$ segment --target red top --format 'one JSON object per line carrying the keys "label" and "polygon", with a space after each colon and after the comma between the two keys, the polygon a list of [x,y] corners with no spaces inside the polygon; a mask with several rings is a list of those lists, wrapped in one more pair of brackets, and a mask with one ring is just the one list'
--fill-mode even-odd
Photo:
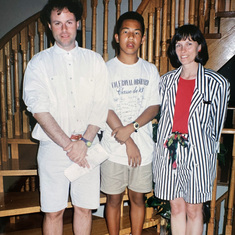
{"label": "red top", "polygon": [[188,132],[188,123],[189,111],[193,94],[195,86],[195,79],[189,80],[184,79],[180,77],[178,85],[178,88],[176,96],[175,110],[174,115],[172,132],[179,132],[183,134],[187,134]]}

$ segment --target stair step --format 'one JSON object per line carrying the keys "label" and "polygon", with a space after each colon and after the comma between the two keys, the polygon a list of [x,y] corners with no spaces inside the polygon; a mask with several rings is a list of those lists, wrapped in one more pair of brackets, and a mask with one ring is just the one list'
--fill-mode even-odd
{"label": "stair step", "polygon": [[[32,191],[28,192],[16,192],[0,193],[0,217],[21,215],[26,214],[41,212],[40,211],[39,197],[39,193],[38,191],[30,192]],[[100,194],[100,204],[105,204],[106,202],[106,198],[105,194],[101,193]],[[128,200],[128,196],[125,194],[123,198],[125,202],[126,201]],[[69,200],[67,208],[71,208],[72,206],[71,202]]]}
{"label": "stair step", "polygon": [[37,175],[37,145],[28,145],[26,149],[24,145],[19,145],[19,159],[10,159],[9,158],[7,162],[2,162],[2,165],[0,165],[0,176],[8,176],[23,175],[21,176],[28,175]]}
{"label": "stair step", "polygon": [[235,11],[225,11],[221,12],[217,12],[216,14],[216,17],[223,18],[228,18],[235,17]]}
{"label": "stair step", "polygon": [[16,143],[21,144],[38,144],[38,141],[36,140],[31,137],[31,133],[24,133],[18,136],[16,135],[14,135],[13,138],[7,138],[7,142],[10,144]]}
{"label": "stair step", "polygon": [[221,33],[208,33],[204,34],[205,39],[220,39],[221,37]]}

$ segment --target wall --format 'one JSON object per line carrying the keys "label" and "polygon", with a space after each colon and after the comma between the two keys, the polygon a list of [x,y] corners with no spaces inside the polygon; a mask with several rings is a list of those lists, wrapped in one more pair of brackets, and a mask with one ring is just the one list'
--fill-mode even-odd
{"label": "wall", "polygon": [[1,0],[0,7],[0,34],[0,38],[2,38],[7,32],[26,19],[41,10],[42,7],[46,4],[47,0]]}
{"label": "wall", "polygon": [[[6,33],[26,19],[36,13],[40,11],[47,2],[47,0],[1,0],[0,7],[0,38],[2,38]],[[104,9],[103,0],[98,0],[97,15],[97,50],[102,56],[103,52],[102,44],[103,46],[103,21]],[[112,58],[115,54],[113,49],[111,45],[113,34],[114,25],[116,21],[116,11],[115,0],[109,0],[109,8],[108,31],[109,34],[108,39],[108,43],[109,57]],[[87,20],[86,24],[87,38],[86,47],[91,49],[91,0],[87,0],[88,4],[87,5]],[[121,14],[128,11],[128,0],[123,0],[121,6]],[[133,0],[133,10],[135,11],[140,4],[141,0]]]}

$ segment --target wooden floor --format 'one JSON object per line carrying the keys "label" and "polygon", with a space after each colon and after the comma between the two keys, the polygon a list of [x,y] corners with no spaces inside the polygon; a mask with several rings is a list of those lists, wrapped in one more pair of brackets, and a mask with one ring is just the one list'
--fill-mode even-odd
{"label": "wooden floor", "polygon": [[[41,228],[42,221],[43,217],[43,213],[38,213],[34,214],[26,215],[16,218],[15,223],[10,223],[10,218],[8,217],[0,218],[0,235],[6,235],[4,234],[15,235],[42,235]],[[71,221],[72,215],[72,211],[71,209],[67,209],[65,213],[64,220],[64,235],[69,235],[73,234],[72,231],[72,226]],[[151,227],[153,228],[144,229],[142,233],[142,235],[159,235],[159,233],[157,233],[157,229],[155,227]],[[162,232],[161,232],[161,235],[166,234]],[[92,234],[95,234],[93,230]]]}

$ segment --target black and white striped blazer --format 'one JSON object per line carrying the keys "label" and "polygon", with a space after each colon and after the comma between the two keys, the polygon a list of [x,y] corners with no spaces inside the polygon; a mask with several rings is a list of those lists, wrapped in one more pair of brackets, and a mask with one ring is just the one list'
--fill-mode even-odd
{"label": "black and white striped blazer", "polygon": [[[188,135],[189,145],[188,158],[191,162],[191,167],[195,167],[196,171],[198,185],[197,185],[201,192],[209,192],[212,190],[212,186],[216,171],[216,157],[219,150],[219,141],[223,126],[230,94],[230,84],[223,76],[211,70],[205,68],[199,63],[197,78],[196,77],[195,88],[192,99],[189,113],[188,126]],[[153,163],[154,181],[161,182],[161,173],[157,174],[155,173],[161,168],[164,163],[159,161],[160,158],[165,160],[165,167],[169,167],[169,152],[163,145],[165,141],[171,134],[173,123],[174,109],[179,78],[181,73],[182,67],[169,72],[161,77],[160,85],[161,103],[161,117],[159,123],[157,134],[156,153],[156,157]],[[163,188],[166,186],[159,184],[160,188],[158,189],[162,191],[162,199],[166,198],[163,193],[169,193]],[[164,182],[167,179],[162,179]]]}

